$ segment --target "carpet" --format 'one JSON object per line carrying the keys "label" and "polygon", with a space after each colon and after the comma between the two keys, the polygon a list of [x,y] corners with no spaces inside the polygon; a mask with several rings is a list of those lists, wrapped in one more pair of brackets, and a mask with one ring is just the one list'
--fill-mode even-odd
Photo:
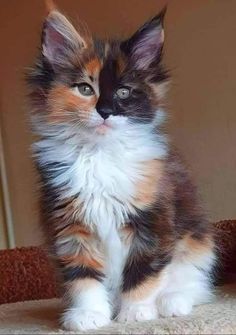
{"label": "carpet", "polygon": [[[162,318],[149,322],[123,324],[113,322],[108,326],[92,332],[90,330],[89,334],[236,334],[236,284],[225,286],[218,291],[214,302],[201,306],[195,307],[192,314],[188,316],[171,318]],[[0,305],[0,334],[73,334],[73,332],[68,332],[61,329],[58,323],[58,317],[61,310],[60,299],[55,299],[28,301]]]}

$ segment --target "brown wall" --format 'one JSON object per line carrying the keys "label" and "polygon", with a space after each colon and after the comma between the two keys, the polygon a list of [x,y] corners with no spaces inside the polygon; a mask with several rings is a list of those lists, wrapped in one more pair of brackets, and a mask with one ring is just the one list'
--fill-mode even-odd
{"label": "brown wall", "polygon": [[[166,21],[166,33],[165,62],[172,72],[173,82],[170,94],[170,131],[180,149],[191,167],[211,218],[215,220],[226,218],[236,218],[236,156],[235,152],[236,136],[236,105],[235,101],[236,55],[235,33],[236,29],[236,0],[170,0]],[[23,79],[23,70],[31,64],[39,42],[39,35],[42,19],[45,12],[43,0],[1,0],[0,4],[1,78],[0,87],[1,125],[3,129],[4,141],[17,246],[40,243],[40,232],[38,226],[37,199],[35,195],[36,185],[29,152],[30,136],[27,124],[27,108],[25,104],[26,90]],[[124,36],[133,31],[138,25],[157,12],[166,1],[162,0],[96,0],[91,1],[73,0],[58,0],[57,5],[72,18],[79,18],[87,22],[92,31],[101,36],[120,33]]]}

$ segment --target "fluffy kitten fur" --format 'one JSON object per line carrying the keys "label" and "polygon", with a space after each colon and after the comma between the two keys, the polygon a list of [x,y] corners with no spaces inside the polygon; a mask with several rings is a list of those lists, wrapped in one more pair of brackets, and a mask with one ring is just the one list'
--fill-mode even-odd
{"label": "fluffy kitten fur", "polygon": [[[93,38],[85,28],[75,29],[63,15],[54,9],[47,16],[43,27],[41,52],[34,68],[27,78],[31,87],[32,119],[33,129],[38,137],[33,146],[34,158],[41,177],[42,222],[49,249],[64,283],[65,293],[65,311],[62,317],[64,327],[71,330],[85,330],[107,325],[114,316],[120,321],[139,321],[155,319],[159,316],[175,316],[189,314],[193,306],[207,301],[211,294],[211,272],[215,257],[212,232],[199,206],[195,189],[182,162],[161,131],[163,112],[162,108],[168,76],[161,64],[161,57],[164,38],[163,25],[163,12],[144,25],[127,41],[103,41]],[[90,91],[91,95],[84,95],[83,89]],[[89,90],[80,83],[90,84]]]}

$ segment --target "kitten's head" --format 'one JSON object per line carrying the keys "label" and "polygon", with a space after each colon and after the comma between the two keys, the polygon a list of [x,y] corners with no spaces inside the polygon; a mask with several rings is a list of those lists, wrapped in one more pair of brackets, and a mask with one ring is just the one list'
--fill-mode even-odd
{"label": "kitten's head", "polygon": [[130,38],[124,41],[106,41],[95,39],[91,36],[87,29],[83,28],[75,29],[65,16],[56,10],[51,10],[43,25],[41,52],[37,64],[29,76],[29,81],[32,88],[31,96],[35,112],[48,124],[71,124],[76,125],[85,131],[93,132],[104,134],[116,128],[122,128],[126,124],[132,125],[137,123],[154,124],[157,119],[158,108],[161,106],[167,81],[167,75],[160,64],[164,39],[163,23],[164,11],[145,24]]}

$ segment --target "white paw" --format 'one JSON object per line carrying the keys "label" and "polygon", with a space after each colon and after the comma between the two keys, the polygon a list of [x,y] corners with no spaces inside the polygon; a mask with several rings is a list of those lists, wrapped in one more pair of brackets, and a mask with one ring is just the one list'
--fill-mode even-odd
{"label": "white paw", "polygon": [[83,330],[81,331],[96,329],[103,326],[107,325],[110,321],[109,317],[108,317],[101,313],[96,311],[77,309],[69,309],[63,314],[62,321],[63,328],[67,330],[74,331]]}
{"label": "white paw", "polygon": [[191,312],[192,308],[192,301],[188,300],[189,299],[185,296],[178,293],[171,293],[165,295],[159,299],[158,299],[157,303],[158,309],[159,314],[164,317],[176,316],[180,316],[187,315]]}
{"label": "white paw", "polygon": [[122,307],[118,316],[117,319],[120,323],[121,322],[144,321],[156,319],[158,317],[157,313],[157,309],[155,305],[153,304],[131,304],[133,305],[129,305]]}

